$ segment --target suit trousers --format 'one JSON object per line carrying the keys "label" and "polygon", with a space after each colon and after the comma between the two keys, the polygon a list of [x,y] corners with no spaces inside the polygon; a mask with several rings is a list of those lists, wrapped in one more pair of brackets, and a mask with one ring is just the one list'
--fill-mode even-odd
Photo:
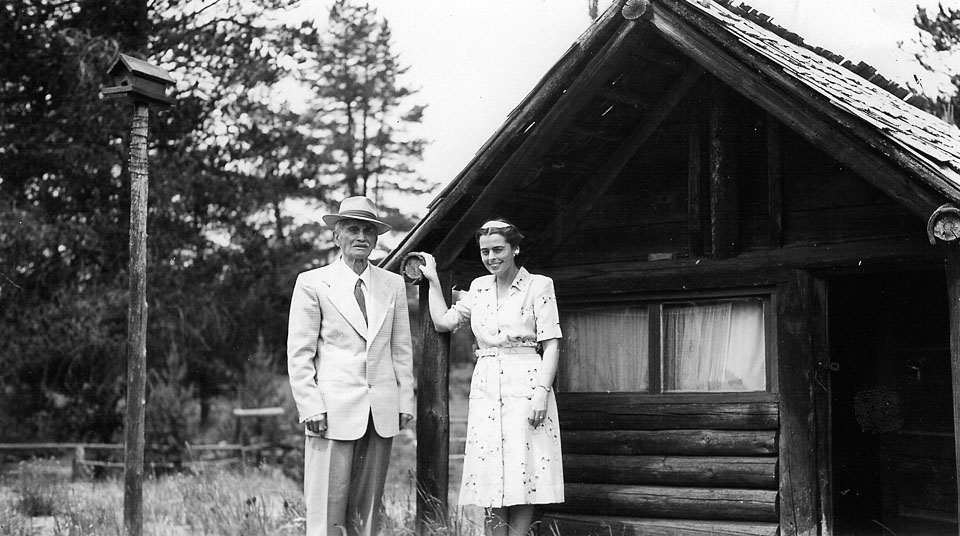
{"label": "suit trousers", "polygon": [[357,440],[345,441],[307,436],[304,459],[304,495],[306,506],[306,536],[376,536],[379,525],[379,519],[382,508],[382,497],[389,464],[392,439],[379,436],[375,430],[371,415],[365,434]]}

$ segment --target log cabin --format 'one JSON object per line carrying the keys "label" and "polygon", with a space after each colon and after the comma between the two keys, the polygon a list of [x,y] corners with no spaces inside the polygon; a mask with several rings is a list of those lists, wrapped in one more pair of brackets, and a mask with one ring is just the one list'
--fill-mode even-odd
{"label": "log cabin", "polygon": [[[427,214],[381,265],[399,272],[407,252],[432,251],[448,290],[484,273],[472,232],[489,216],[509,217],[525,233],[526,268],[554,278],[564,335],[556,387],[561,420],[566,502],[544,508],[542,522],[561,535],[654,534],[828,535],[833,534],[957,534],[960,391],[960,169],[960,131],[911,105],[918,97],[886,80],[873,69],[811,46],[749,7],[712,0],[620,0],[610,7],[557,62],[460,173],[429,206]],[[447,402],[449,339],[431,328],[424,285],[421,289],[418,409],[418,483],[425,494],[417,517],[422,521],[446,507],[449,421]]]}

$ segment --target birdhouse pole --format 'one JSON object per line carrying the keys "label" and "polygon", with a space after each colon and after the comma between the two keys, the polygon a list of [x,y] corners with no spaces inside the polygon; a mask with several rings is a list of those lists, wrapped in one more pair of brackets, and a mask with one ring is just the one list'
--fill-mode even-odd
{"label": "birdhouse pole", "polygon": [[142,486],[144,470],[145,422],[145,386],[147,309],[146,296],[146,246],[147,224],[148,172],[147,148],[149,108],[145,102],[136,102],[131,129],[130,152],[131,203],[130,208],[129,259],[129,292],[127,350],[127,376],[124,475],[124,519],[125,533],[129,536],[140,536],[142,532]]}
{"label": "birdhouse pole", "polygon": [[126,536],[141,536],[143,525],[143,490],[145,431],[146,343],[147,313],[146,290],[146,257],[148,178],[148,129],[150,104],[166,106],[173,102],[164,92],[175,82],[165,71],[142,60],[121,54],[109,71],[117,86],[102,88],[104,97],[130,99],[134,104],[129,153],[129,172],[131,184],[131,194],[129,242],[129,297],[126,353],[127,357],[124,476],[124,528]]}

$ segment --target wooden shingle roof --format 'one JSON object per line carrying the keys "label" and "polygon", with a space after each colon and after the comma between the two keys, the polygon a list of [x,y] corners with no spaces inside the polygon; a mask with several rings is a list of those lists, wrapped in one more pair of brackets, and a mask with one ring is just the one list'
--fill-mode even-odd
{"label": "wooden shingle roof", "polygon": [[[742,3],[739,7],[713,2],[683,1],[709,17],[740,41],[745,46],[781,66],[786,73],[828,98],[834,106],[868,123],[907,151],[914,153],[918,161],[925,163],[933,172],[940,173],[960,189],[960,129],[921,110],[906,101],[913,95],[907,90],[897,91],[866,64],[855,65],[828,51],[803,46],[801,41],[789,35],[784,36],[759,23],[765,18]],[[870,78],[879,78],[887,88],[883,88],[871,82]],[[853,71],[865,73],[867,78]]]}
{"label": "wooden shingle roof", "polygon": [[428,208],[428,213],[381,264],[395,271],[407,251],[432,250],[440,263],[452,262],[468,242],[482,217],[520,203],[537,206],[537,217],[517,222],[534,242],[558,239],[555,222],[564,220],[565,206],[590,203],[589,190],[613,159],[626,161],[631,138],[638,138],[641,145],[651,133],[643,129],[671,128],[663,121],[675,103],[669,100],[670,93],[687,91],[703,71],[718,79],[871,183],[923,219],[944,202],[960,203],[960,130],[906,102],[920,98],[892,85],[867,65],[855,65],[830,52],[806,46],[799,37],[772,25],[770,19],[747,7],[711,0],[649,0],[649,16],[629,21],[620,14],[626,0],[618,0],[577,40]]}

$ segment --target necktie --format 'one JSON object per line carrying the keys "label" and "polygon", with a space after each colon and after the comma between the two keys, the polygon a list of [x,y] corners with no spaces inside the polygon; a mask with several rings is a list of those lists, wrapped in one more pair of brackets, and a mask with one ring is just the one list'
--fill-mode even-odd
{"label": "necktie", "polygon": [[355,286],[354,293],[356,299],[365,321],[365,325],[368,321],[364,295],[361,287],[362,283],[362,279],[358,279]]}

